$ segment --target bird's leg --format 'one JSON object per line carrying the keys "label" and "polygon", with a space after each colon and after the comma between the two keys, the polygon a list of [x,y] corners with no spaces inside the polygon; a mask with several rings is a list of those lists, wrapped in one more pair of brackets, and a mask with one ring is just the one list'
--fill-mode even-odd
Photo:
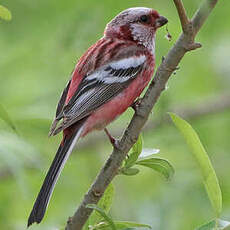
{"label": "bird's leg", "polygon": [[117,145],[117,141],[109,132],[107,128],[104,128],[104,130],[110,141],[114,148],[115,147],[116,149]]}
{"label": "bird's leg", "polygon": [[141,102],[142,98],[138,98],[130,107],[132,107],[136,113],[138,106],[139,108],[139,106]]}

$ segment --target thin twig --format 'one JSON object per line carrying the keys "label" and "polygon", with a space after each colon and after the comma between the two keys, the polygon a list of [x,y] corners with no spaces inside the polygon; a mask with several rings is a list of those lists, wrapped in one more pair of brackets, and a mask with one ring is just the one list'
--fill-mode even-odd
{"label": "thin twig", "polygon": [[219,112],[227,111],[230,110],[230,94],[228,93],[223,93],[223,94],[218,96],[212,97],[205,101],[192,107],[176,107],[169,111],[174,111],[180,115],[186,118],[191,119],[196,118],[200,118],[201,116],[215,114]]}
{"label": "thin twig", "polygon": [[[136,141],[142,129],[146,122],[153,107],[164,89],[169,78],[187,51],[189,51],[188,47],[191,46],[191,38],[193,42],[194,36],[192,31],[190,40],[183,32],[175,44],[170,50],[167,56],[158,69],[153,80],[131,121],[124,133],[121,139],[117,144],[117,148],[114,148],[112,153],[103,167],[89,190],[75,213],[74,216],[69,219],[66,226],[66,230],[81,230],[93,210],[85,207],[88,204],[97,204],[107,187],[116,175],[120,167],[128,152]],[[192,22],[195,27],[195,32],[197,33],[203,24],[203,23],[217,2],[217,0],[205,0],[210,7],[208,11],[204,11],[203,4],[197,12]],[[193,48],[199,47],[194,45],[194,46]],[[205,16],[201,13],[204,12]]]}
{"label": "thin twig", "polygon": [[183,4],[182,0],[173,0],[177,10],[180,20],[183,32],[186,33],[187,26],[189,23],[190,22],[187,16],[186,11]]}

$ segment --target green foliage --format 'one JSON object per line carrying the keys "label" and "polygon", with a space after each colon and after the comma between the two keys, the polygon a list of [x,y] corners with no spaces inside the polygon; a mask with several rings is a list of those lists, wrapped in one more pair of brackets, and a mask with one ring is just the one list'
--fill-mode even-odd
{"label": "green foliage", "polygon": [[[117,230],[123,230],[133,228],[147,228],[151,229],[151,226],[145,224],[141,224],[133,222],[121,221],[114,221],[114,224]],[[111,226],[109,224],[105,222],[102,222],[98,224],[93,227],[92,229],[97,230],[109,230],[107,229]]]}
{"label": "green foliage", "polygon": [[[107,187],[107,188],[102,197],[98,203],[97,207],[104,211],[106,215],[108,213],[111,207],[114,195],[114,187],[112,183]],[[94,225],[95,223],[99,223],[103,220],[101,215],[97,212],[99,211],[93,211],[93,212],[90,217],[88,221],[89,226],[90,225]]]}
{"label": "green foliage", "polygon": [[174,173],[174,169],[173,167],[167,160],[159,158],[153,157],[152,157],[148,159],[141,159],[141,158],[135,163],[138,165],[144,166],[152,169],[158,172],[166,178],[166,180],[170,180],[173,177]]}
{"label": "green foliage", "polygon": [[3,106],[3,105],[0,104],[0,119],[1,119],[7,123],[12,129],[14,132],[17,132],[16,127],[9,115],[8,113]]}
{"label": "green foliage", "polygon": [[195,229],[196,230],[230,230],[230,222],[221,220],[220,219],[217,219],[213,220]]}
{"label": "green foliage", "polygon": [[218,218],[222,210],[222,196],[221,191],[217,177],[208,155],[205,150],[197,134],[190,124],[189,124],[178,116],[172,113],[170,113],[170,115],[174,123],[185,139],[187,144],[194,156],[201,172],[203,179],[204,184],[210,200],[215,212]]}
{"label": "green foliage", "polygon": [[125,165],[123,166],[127,169],[130,168],[134,165],[142,151],[143,145],[143,139],[142,134],[140,134],[137,141],[133,146],[131,150],[131,152],[128,156],[128,157],[125,161]]}
{"label": "green foliage", "polygon": [[10,21],[12,18],[11,12],[5,7],[1,5],[0,6],[0,18],[7,21]]}
{"label": "green foliage", "polygon": [[94,210],[87,223],[84,227],[85,230],[89,229],[90,230],[109,230],[107,229],[115,230],[119,230],[131,228],[140,228],[144,227],[147,228],[151,228],[151,226],[144,224],[132,222],[124,221],[114,221],[108,214],[109,211],[112,204],[112,200],[114,195],[114,188],[112,184],[110,184],[107,188],[103,196],[99,202],[98,205],[93,204],[89,204],[85,207],[89,208],[94,209]]}
{"label": "green foliage", "polygon": [[[128,155],[127,159],[124,160],[123,165],[120,170],[120,173],[124,175],[131,176],[138,174],[140,170],[132,166],[138,165],[150,168],[158,172],[163,175],[166,179],[170,179],[174,175],[174,170],[171,164],[167,160],[159,158],[154,157],[154,154],[159,151],[157,150],[148,151],[148,154],[142,154],[143,148],[143,140],[142,135],[139,135],[137,142],[134,145]],[[103,196],[99,202],[98,205],[92,204],[87,205],[87,208],[92,208],[94,210],[88,221],[84,229],[96,230],[109,229],[115,230],[126,229],[136,227],[143,227],[152,228],[148,225],[131,222],[123,221],[114,221],[108,214],[111,206],[114,193],[114,188],[111,183],[106,190]]]}
{"label": "green foliage", "polygon": [[[196,160],[198,166],[200,170],[203,177],[203,181],[209,198],[217,217],[219,217],[222,210],[222,196],[221,191],[217,177],[208,155],[203,146],[197,134],[190,124],[175,114],[170,113],[171,118],[175,125],[181,133],[185,139],[188,146],[191,150]],[[209,222],[196,229],[197,230],[224,230],[230,229],[230,222],[224,221],[216,218],[216,219]]]}
{"label": "green foliage", "polygon": [[139,169],[135,168],[123,168],[120,170],[121,174],[128,176],[132,176],[137,174],[141,171]]}
{"label": "green foliage", "polygon": [[[112,219],[113,218],[111,218],[106,214],[105,210],[102,209],[97,206],[98,205],[93,204],[89,204],[85,207],[88,208],[89,208],[93,209],[101,215],[111,228],[113,230],[117,230],[115,225]],[[94,227],[90,227],[90,229],[94,229]]]}
{"label": "green foliage", "polygon": [[146,154],[142,154],[143,150],[143,140],[142,135],[140,135],[137,141],[132,148],[127,158],[124,162],[124,166],[120,169],[120,173],[124,175],[131,176],[138,174],[141,171],[138,169],[133,167],[134,165],[138,165],[150,168],[164,176],[167,180],[170,180],[174,174],[174,169],[172,165],[167,160],[160,158],[155,157],[155,153],[157,152],[158,154],[158,150],[156,151],[157,150],[148,151],[147,156]]}

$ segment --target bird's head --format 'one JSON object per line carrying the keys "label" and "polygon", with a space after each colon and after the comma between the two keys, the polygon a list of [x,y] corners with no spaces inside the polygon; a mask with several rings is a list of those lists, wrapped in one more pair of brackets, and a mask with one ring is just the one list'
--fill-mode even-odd
{"label": "bird's head", "polygon": [[149,49],[153,49],[154,45],[155,33],[158,28],[166,24],[169,21],[164,17],[159,15],[157,11],[149,8],[141,7],[133,7],[135,8],[130,8],[123,11],[115,17],[112,21],[107,24],[105,31],[105,36],[110,37],[122,39],[135,41],[139,44],[143,45]]}

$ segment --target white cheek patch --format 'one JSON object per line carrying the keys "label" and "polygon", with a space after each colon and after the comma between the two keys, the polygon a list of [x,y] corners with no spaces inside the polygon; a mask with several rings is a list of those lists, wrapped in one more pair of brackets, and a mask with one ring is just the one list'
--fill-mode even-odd
{"label": "white cheek patch", "polygon": [[132,24],[130,28],[131,28],[131,32],[134,40],[138,42],[138,44],[140,44],[144,46],[154,55],[155,55],[155,32],[150,30],[144,26],[140,24]]}

